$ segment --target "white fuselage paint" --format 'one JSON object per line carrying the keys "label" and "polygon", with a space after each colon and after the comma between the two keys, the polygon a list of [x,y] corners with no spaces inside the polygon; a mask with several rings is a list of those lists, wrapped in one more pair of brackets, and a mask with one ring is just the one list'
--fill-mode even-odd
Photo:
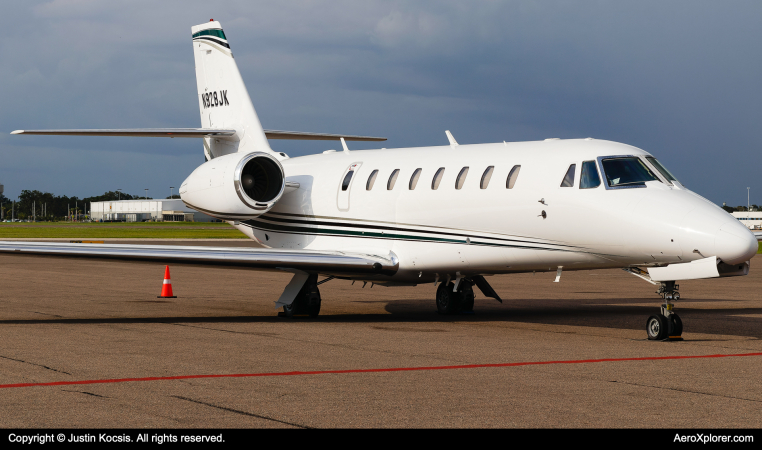
{"label": "white fuselage paint", "polygon": [[[371,278],[380,281],[423,283],[468,274],[492,274],[533,271],[579,270],[680,263],[715,256],[731,265],[749,259],[756,253],[756,239],[744,226],[720,208],[677,183],[652,181],[639,188],[606,190],[603,172],[601,185],[591,189],[579,189],[581,163],[603,156],[650,155],[636,147],[608,141],[581,139],[323,153],[281,160],[287,181],[299,182],[300,188],[283,195],[271,211],[255,219],[241,222],[234,226],[267,247],[395,254],[401,265],[396,275]],[[574,187],[560,187],[570,163],[577,165]],[[514,188],[506,189],[507,175],[514,165],[522,165]],[[495,166],[487,189],[480,189],[481,177],[488,166]],[[462,189],[456,189],[456,178],[464,166],[470,169]],[[355,165],[355,173],[347,190],[340,190],[348,168]],[[438,189],[432,189],[432,178],[440,167],[446,168]],[[423,169],[415,189],[409,190],[410,178],[418,167]],[[400,169],[394,189],[387,189],[388,180],[395,169]],[[372,171],[379,170],[372,190],[365,189]]]}

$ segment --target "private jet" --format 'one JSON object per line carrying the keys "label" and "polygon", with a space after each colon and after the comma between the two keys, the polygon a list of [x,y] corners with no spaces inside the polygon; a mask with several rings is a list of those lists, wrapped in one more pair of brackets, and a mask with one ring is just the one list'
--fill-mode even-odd
{"label": "private jet", "polygon": [[[321,305],[319,285],[335,278],[388,287],[434,284],[437,312],[446,315],[473,312],[475,286],[486,296],[503,302],[488,281],[489,275],[556,271],[556,283],[564,271],[620,268],[657,286],[662,307],[646,320],[647,337],[652,340],[681,339],[683,324],[674,309],[681,280],[745,276],[758,247],[756,236],[727,212],[683,186],[651,153],[626,144],[590,138],[460,145],[447,130],[448,146],[350,151],[346,141],[384,141],[376,137],[263,129],[236,64],[228,39],[218,20],[191,27],[201,128],[74,130],[16,130],[13,135],[142,136],[202,139],[205,162],[192,172],[179,188],[182,201],[189,207],[226,221],[262,246],[258,248],[0,242],[0,251],[11,253],[227,265],[293,273],[293,277],[275,303],[283,316],[318,315]],[[342,149],[293,158],[269,147],[272,139],[336,140]]]}

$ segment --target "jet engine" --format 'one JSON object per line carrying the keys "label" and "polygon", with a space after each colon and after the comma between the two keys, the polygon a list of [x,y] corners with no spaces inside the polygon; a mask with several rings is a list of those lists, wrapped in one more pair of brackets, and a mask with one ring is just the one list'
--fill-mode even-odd
{"label": "jet engine", "polygon": [[215,158],[199,166],[182,184],[179,191],[183,202],[189,207],[221,219],[234,220],[243,220],[253,218],[270,210],[283,194],[285,186],[285,179],[283,167],[273,156],[263,152],[254,152],[249,154],[233,153]]}

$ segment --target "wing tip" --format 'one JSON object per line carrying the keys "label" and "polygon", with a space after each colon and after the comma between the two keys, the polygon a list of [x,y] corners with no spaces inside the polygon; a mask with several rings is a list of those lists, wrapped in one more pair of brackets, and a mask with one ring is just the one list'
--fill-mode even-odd
{"label": "wing tip", "polygon": [[15,130],[10,133],[11,135],[24,134],[24,130]]}

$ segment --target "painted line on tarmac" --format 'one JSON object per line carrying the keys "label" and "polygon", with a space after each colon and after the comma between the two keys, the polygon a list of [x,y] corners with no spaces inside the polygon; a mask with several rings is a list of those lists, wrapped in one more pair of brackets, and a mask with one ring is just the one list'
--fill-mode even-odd
{"label": "painted line on tarmac", "polygon": [[399,372],[488,368],[497,368],[542,365],[575,364],[638,361],[650,361],[717,358],[739,357],[762,356],[762,352],[756,353],[677,356],[592,359],[580,360],[540,361],[491,364],[480,364],[437,366],[361,369],[280,372],[237,374],[210,374],[131,378],[69,381],[62,381],[43,383],[28,383],[6,384],[0,385],[0,389],[54,386],[122,383],[133,382],[160,381],[213,378],[237,378],[260,377],[296,376],[312,375]]}

